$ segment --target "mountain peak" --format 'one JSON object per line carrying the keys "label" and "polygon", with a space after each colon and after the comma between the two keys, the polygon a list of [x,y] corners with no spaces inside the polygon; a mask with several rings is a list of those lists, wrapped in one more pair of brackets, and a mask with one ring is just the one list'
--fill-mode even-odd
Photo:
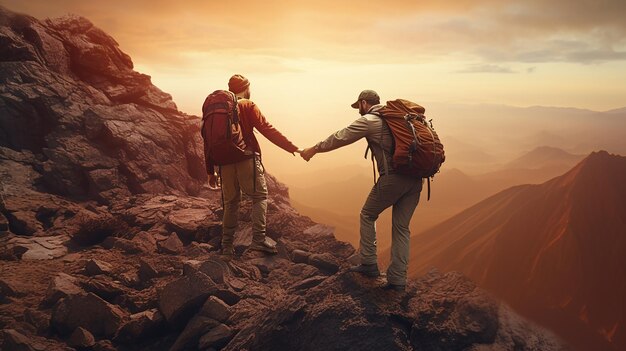
{"label": "mountain peak", "polygon": [[626,157],[611,154],[606,151],[596,151],[587,156],[568,172],[542,184],[512,187],[484,200],[433,228],[412,238],[411,247],[412,270],[422,273],[433,265],[443,271],[459,270],[521,311],[556,330],[572,344],[584,349],[623,349],[626,343],[621,331],[626,322],[623,308],[613,308],[626,294],[626,286],[622,285],[626,255],[626,182]]}
{"label": "mountain peak", "polygon": [[623,162],[618,160],[625,158],[619,155],[612,154],[604,150],[598,150],[600,151],[595,151],[588,155],[583,161],[583,163],[593,163],[594,165],[601,164],[608,164],[612,162]]}
{"label": "mountain peak", "polygon": [[617,185],[623,181],[621,177],[625,174],[626,168],[626,157],[610,153],[603,150],[599,150],[591,153],[581,161],[571,170],[561,177],[554,179],[562,185],[569,184],[582,184],[594,188],[599,185],[606,186],[610,184]]}
{"label": "mountain peak", "polygon": [[535,148],[505,165],[503,168],[508,169],[536,169],[546,167],[551,167],[562,164],[568,164],[568,169],[575,162],[576,162],[582,158],[582,156],[572,154],[560,148],[549,146],[542,146]]}

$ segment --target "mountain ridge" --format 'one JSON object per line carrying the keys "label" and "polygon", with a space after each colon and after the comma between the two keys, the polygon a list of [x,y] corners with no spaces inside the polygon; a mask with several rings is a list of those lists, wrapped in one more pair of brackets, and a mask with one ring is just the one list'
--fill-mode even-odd
{"label": "mountain ridge", "polygon": [[433,228],[412,238],[411,272],[417,274],[435,266],[443,271],[460,270],[484,287],[501,297],[522,312],[531,304],[540,304],[549,308],[560,308],[573,315],[575,320],[584,315],[584,322],[606,331],[606,339],[615,343],[618,349],[623,342],[620,308],[615,309],[608,301],[619,304],[624,288],[618,284],[626,262],[619,252],[626,249],[624,236],[626,225],[626,205],[623,200],[626,196],[626,189],[621,180],[626,174],[626,158],[601,151],[592,153],[565,174],[541,184],[512,187],[486,199]]}

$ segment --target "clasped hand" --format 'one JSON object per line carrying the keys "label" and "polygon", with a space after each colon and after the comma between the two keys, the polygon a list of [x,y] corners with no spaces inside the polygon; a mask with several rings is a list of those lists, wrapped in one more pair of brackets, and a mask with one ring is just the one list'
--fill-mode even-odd
{"label": "clasped hand", "polygon": [[316,147],[310,147],[303,150],[302,149],[298,149],[296,152],[300,154],[303,159],[308,162],[317,152],[315,148]]}

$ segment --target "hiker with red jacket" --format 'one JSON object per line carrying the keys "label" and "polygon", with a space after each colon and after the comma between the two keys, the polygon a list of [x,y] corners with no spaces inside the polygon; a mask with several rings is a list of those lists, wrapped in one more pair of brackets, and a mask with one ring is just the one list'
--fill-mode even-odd
{"label": "hiker with red jacket", "polygon": [[[261,161],[261,152],[259,144],[254,134],[255,129],[277,146],[291,153],[300,152],[298,148],[268,122],[255,103],[250,100],[250,82],[244,77],[237,74],[231,77],[228,83],[230,93],[225,91],[217,91],[208,96],[203,107],[204,123],[202,133],[205,144],[205,156],[210,188],[217,189],[221,185],[224,205],[222,247],[222,255],[229,260],[234,254],[233,240],[238,221],[238,212],[242,191],[252,199],[252,222],[253,240],[249,249],[272,254],[278,253],[275,244],[266,238],[266,220],[268,191],[264,174],[264,168]],[[224,109],[232,109],[232,114],[228,110],[227,140],[229,149],[217,145],[215,130]],[[215,93],[217,96],[228,94],[236,101],[221,101],[212,97]],[[230,153],[223,150],[235,150],[237,153]],[[211,123],[207,123],[212,116]],[[219,182],[217,172],[219,169]]]}
{"label": "hiker with red jacket", "polygon": [[365,90],[359,94],[358,100],[350,106],[358,109],[361,117],[345,128],[338,131],[314,146],[304,150],[300,155],[308,162],[316,153],[328,152],[366,138],[370,149],[376,161],[380,176],[371,191],[360,213],[360,265],[350,267],[350,271],[359,273],[372,277],[378,277],[380,273],[377,262],[377,247],[375,222],[380,214],[386,209],[393,205],[392,220],[392,231],[391,262],[387,270],[387,284],[383,289],[398,291],[404,291],[406,286],[410,236],[409,223],[419,201],[423,182],[421,178],[398,173],[394,167],[393,157],[394,138],[388,124],[381,118],[379,112],[384,108],[380,103],[380,99],[377,93],[371,90]]}

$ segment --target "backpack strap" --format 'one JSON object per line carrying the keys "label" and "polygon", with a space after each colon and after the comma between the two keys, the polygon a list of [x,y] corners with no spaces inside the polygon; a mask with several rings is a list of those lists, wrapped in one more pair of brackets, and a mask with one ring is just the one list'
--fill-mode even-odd
{"label": "backpack strap", "polygon": [[221,192],[221,197],[222,209],[224,209],[224,193],[222,185],[221,187],[222,175],[222,165],[218,166],[218,170],[219,180],[220,184],[219,184]]}
{"label": "backpack strap", "polygon": [[[374,157],[373,150],[370,155],[371,157],[373,174],[374,184],[375,186],[377,182],[376,176],[376,173],[374,159]],[[368,145],[365,152],[364,158],[367,159],[368,155],[368,151],[369,153],[371,150],[371,146],[368,140]]]}
{"label": "backpack strap", "polygon": [[236,124],[240,123],[239,122],[238,105],[238,100],[235,94],[233,93],[232,95],[234,100],[233,111],[233,122]]}
{"label": "backpack strap", "polygon": [[[381,150],[383,159],[384,175],[389,175],[389,167],[386,154],[385,156],[385,151],[382,145],[384,134],[384,128],[386,123],[379,111],[371,111],[368,113],[377,116],[381,119],[381,128],[380,139],[379,143]],[[373,169],[374,184],[377,184],[375,165],[374,155],[372,147],[368,140],[368,145],[365,152],[364,158],[367,159],[368,154],[371,150],[372,171]]]}
{"label": "backpack strap", "polygon": [[430,199],[431,191],[431,177],[428,177],[427,180],[428,184],[427,201],[431,200]]}
{"label": "backpack strap", "polygon": [[262,156],[254,151],[253,156],[253,192],[256,193],[256,182],[257,176],[256,161],[258,160],[263,173],[265,173],[265,168],[262,162]]}
{"label": "backpack strap", "polygon": [[253,155],[253,193],[256,193],[256,181],[257,177],[256,160],[256,152],[254,152]]}
{"label": "backpack strap", "polygon": [[382,115],[378,114],[378,115],[381,120],[381,131],[379,145],[380,145],[383,159],[383,163],[385,174],[385,175],[389,175],[389,168],[388,164],[387,157],[385,154],[385,151],[382,144],[384,135],[384,129],[386,122],[383,118]]}

